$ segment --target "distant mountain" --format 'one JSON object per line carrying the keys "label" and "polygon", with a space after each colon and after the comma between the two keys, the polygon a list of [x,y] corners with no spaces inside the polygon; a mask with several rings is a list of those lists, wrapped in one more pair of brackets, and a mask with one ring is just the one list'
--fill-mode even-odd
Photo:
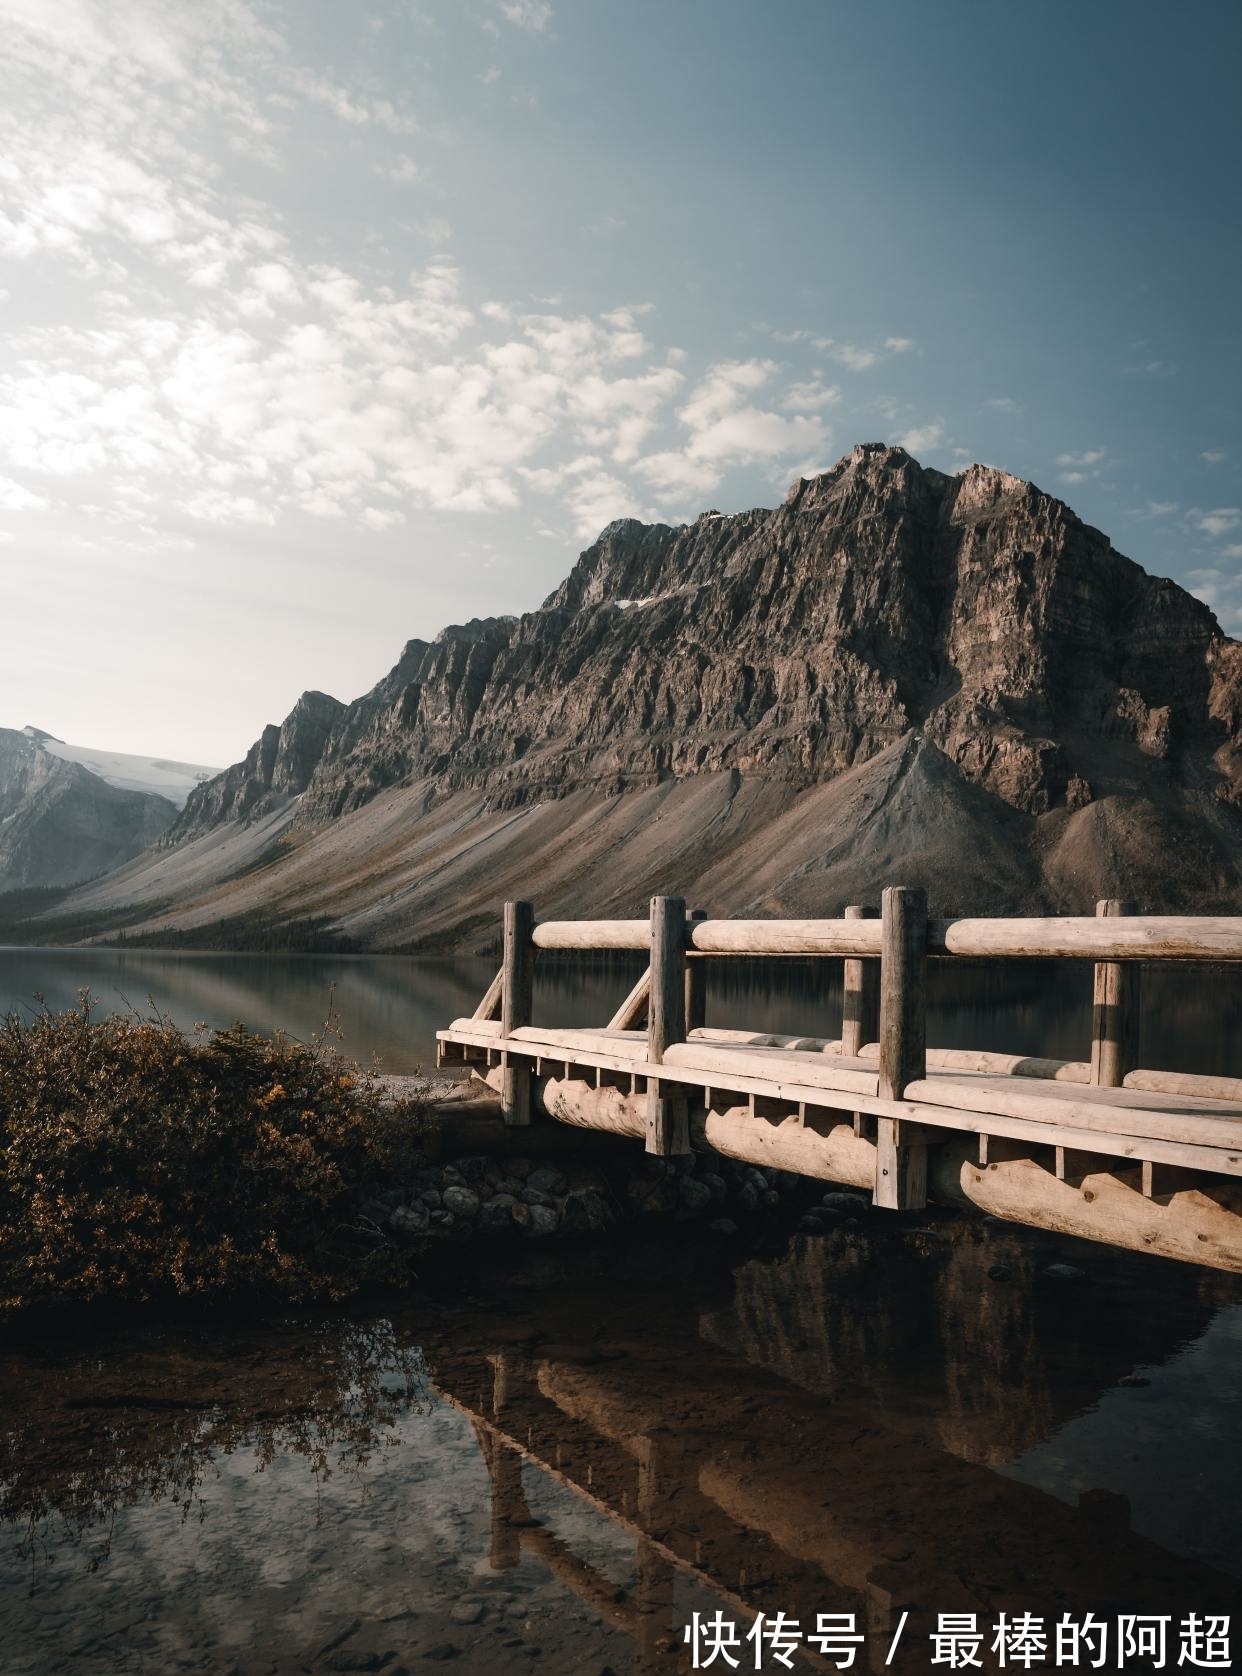
{"label": "distant mountain", "polygon": [[21,731],[30,739],[55,756],[65,761],[77,763],[118,789],[155,794],[172,802],[177,809],[183,808],[187,798],[196,786],[215,777],[220,771],[219,767],[105,751],[67,744],[39,728],[27,726]]}
{"label": "distant mountain", "polygon": [[1170,581],[1151,577],[1053,497],[1003,471],[977,465],[954,477],[923,468],[901,449],[865,444],[820,477],[797,483],[782,506],[671,527],[623,520],[608,527],[541,608],[518,619],[484,619],[408,645],[391,674],[353,705],[307,693],[282,728],[269,727],[245,761],[194,791],[161,846],[39,921],[34,936],[110,922],[198,940],[262,938],[303,925],[371,948],[474,947],[492,940],[504,896],[531,895],[543,913],[635,914],[653,889],[678,889],[712,912],[833,913],[850,901],[875,901],[885,882],[927,883],[939,911],[1088,910],[1098,896],[1130,895],[1152,909],[1242,909],[1242,645],[1227,638],[1206,606]]}
{"label": "distant mountain", "polygon": [[68,886],[117,868],[153,844],[176,817],[177,806],[168,798],[112,785],[79,762],[65,758],[60,741],[50,741],[36,730],[0,729],[0,893],[27,889]]}

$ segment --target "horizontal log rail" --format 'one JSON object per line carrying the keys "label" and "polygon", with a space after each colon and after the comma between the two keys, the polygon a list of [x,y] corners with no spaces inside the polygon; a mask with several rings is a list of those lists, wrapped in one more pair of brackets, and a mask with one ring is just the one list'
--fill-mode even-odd
{"label": "horizontal log rail", "polygon": [[[1136,915],[1124,919],[1080,916],[932,919],[928,922],[927,953],[948,958],[1082,959],[1094,961],[1187,961],[1216,963],[1242,961],[1242,916],[1170,916]],[[808,956],[879,958],[882,930],[880,919],[699,919],[688,926],[688,953],[705,955]],[[620,950],[649,952],[652,930],[648,919],[542,921],[534,926],[533,945],[542,950]]]}

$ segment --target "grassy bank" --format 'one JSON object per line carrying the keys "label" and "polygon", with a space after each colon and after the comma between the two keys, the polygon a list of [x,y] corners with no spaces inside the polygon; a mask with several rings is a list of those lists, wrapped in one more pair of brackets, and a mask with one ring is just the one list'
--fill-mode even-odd
{"label": "grassy bank", "polygon": [[391,1246],[377,1246],[357,1217],[357,1207],[379,1183],[398,1178],[423,1162],[425,1115],[413,1101],[391,1102],[375,1080],[320,1039],[308,1044],[256,1035],[241,1026],[187,1036],[166,1018],[97,1014],[85,995],[75,1011],[0,1018],[0,1313],[20,1314],[61,1305],[251,1297],[271,1300],[340,1297],[372,1280],[391,1278],[401,1259]]}

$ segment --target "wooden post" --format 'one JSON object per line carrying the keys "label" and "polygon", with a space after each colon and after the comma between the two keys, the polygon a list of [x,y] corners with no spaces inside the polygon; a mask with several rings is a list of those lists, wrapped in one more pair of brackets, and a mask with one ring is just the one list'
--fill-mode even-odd
{"label": "wooden post", "polygon": [[[705,957],[698,956],[686,961],[685,982],[685,1029],[687,1038],[694,1030],[705,1027],[706,1021],[706,974]],[[706,910],[694,910],[687,916],[690,923],[707,919]]]}
{"label": "wooden post", "polygon": [[[508,1038],[514,1029],[531,1025],[533,1006],[533,906],[527,901],[510,901],[505,903],[502,999],[502,1038]],[[531,1123],[531,1069],[529,1060],[514,1058],[504,1050],[502,1061],[503,1070],[502,1111],[505,1123],[511,1126],[525,1126]]]}
{"label": "wooden post", "polygon": [[[844,963],[843,1008],[841,1051],[843,1056],[857,1057],[866,1044],[878,1041],[879,980],[879,965],[874,959],[846,958]],[[874,919],[877,913],[872,907],[853,905],[846,908],[844,914],[846,920]],[[862,1114],[855,1112],[853,1118],[855,1135],[871,1134],[874,1126],[867,1123]]]}
{"label": "wooden post", "polygon": [[[1097,962],[1094,969],[1094,999],[1090,1081],[1094,1086],[1121,1087],[1127,1074],[1137,1068],[1141,970],[1137,964],[1129,962]],[[1106,898],[1096,903],[1096,917],[1130,916],[1137,912],[1132,902]]]}
{"label": "wooden post", "polygon": [[[879,973],[875,960],[847,958],[844,963],[844,988],[841,1051],[844,1056],[857,1056],[867,1043],[878,1040],[879,990]],[[865,906],[848,906],[843,914],[846,920],[875,919],[875,909]]]}
{"label": "wooden post", "polygon": [[[661,1065],[667,1047],[685,1040],[686,1012],[685,1004],[687,927],[684,900],[678,897],[653,897],[651,904],[651,987],[648,1020],[648,1059],[652,1068]],[[677,1084],[668,1084],[662,1089],[657,1076],[648,1078],[646,1124],[646,1152],[659,1156],[673,1156],[690,1153],[687,1096]]]}
{"label": "wooden post", "polygon": [[[926,976],[927,906],[924,890],[890,886],[883,891],[880,1019],[879,1094],[882,1099],[901,1100],[908,1085],[926,1076]],[[926,1204],[926,1144],[921,1141],[903,1141],[900,1120],[880,1118],[877,1124],[877,1146],[875,1204],[889,1209],[919,1209]]]}

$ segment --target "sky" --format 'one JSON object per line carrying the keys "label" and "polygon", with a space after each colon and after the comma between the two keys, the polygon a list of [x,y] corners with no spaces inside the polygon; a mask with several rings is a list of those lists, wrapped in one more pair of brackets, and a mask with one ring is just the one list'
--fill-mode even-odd
{"label": "sky", "polygon": [[73,743],[225,765],[312,687],[351,700],[389,670],[407,639],[471,617],[535,609],[612,517],[677,521],[779,502],[795,477],[825,469],[860,440],[898,443],[942,471],[983,460],[1055,492],[1145,567],[1189,586],[1242,636],[1242,216],[1242,10],[1228,0],[997,3],[983,0],[376,0],[0,0],[0,726],[36,725]]}

